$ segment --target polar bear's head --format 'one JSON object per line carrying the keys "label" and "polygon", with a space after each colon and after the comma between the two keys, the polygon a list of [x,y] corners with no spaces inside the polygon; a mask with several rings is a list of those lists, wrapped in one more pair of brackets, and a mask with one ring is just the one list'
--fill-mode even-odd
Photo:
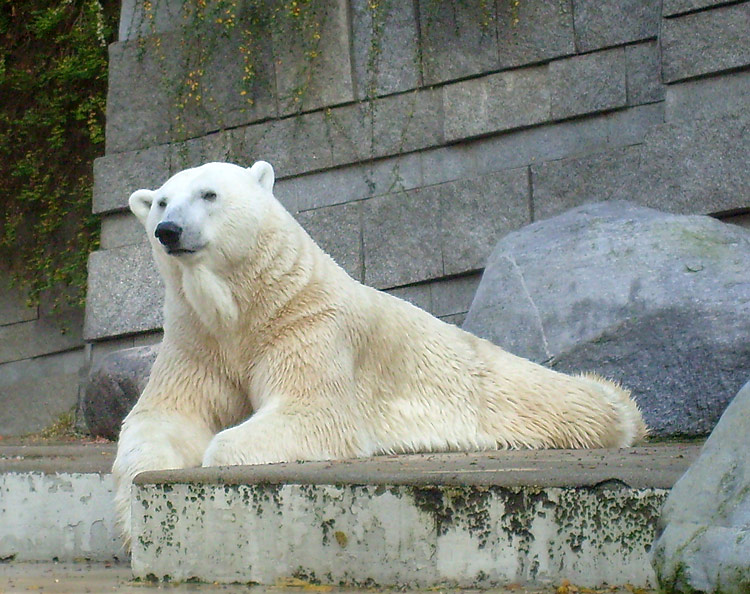
{"label": "polar bear's head", "polygon": [[230,259],[246,255],[268,204],[273,198],[274,171],[271,165],[259,160],[250,168],[224,163],[210,163],[177,173],[157,190],[140,189],[129,197],[130,209],[142,223],[156,252],[165,254],[186,265],[217,258]]}

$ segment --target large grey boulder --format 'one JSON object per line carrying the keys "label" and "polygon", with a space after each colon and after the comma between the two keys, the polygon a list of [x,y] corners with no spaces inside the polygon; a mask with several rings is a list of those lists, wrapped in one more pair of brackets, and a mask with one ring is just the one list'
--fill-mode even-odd
{"label": "large grey boulder", "polygon": [[119,350],[108,354],[100,359],[91,369],[82,402],[80,407],[90,434],[113,440],[118,439],[121,422],[136,402],[145,387],[152,367],[160,348],[159,344],[151,346],[137,347]]}
{"label": "large grey boulder", "polygon": [[708,434],[735,393],[750,376],[750,232],[705,216],[679,216],[616,201],[585,205],[548,220],[537,222],[505,236],[493,250],[463,328],[498,344],[512,352],[563,371],[593,371],[620,381],[633,391],[654,436]]}
{"label": "large grey boulder", "polygon": [[673,488],[663,508],[658,527],[661,533],[654,545],[652,559],[659,583],[664,592],[743,594],[750,592],[750,455],[750,382],[742,388],[719,421],[698,458]]}

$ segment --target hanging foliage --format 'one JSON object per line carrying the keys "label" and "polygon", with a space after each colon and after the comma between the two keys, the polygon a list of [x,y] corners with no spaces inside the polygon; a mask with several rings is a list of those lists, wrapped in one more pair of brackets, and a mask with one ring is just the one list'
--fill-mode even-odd
{"label": "hanging foliage", "polygon": [[65,295],[52,299],[54,306],[84,303],[87,255],[98,245],[98,220],[91,214],[92,164],[94,159],[104,153],[104,130],[107,81],[107,47],[114,37],[119,9],[119,0],[0,0],[0,196],[0,256],[14,283],[26,291],[30,305],[38,304],[41,294]]}

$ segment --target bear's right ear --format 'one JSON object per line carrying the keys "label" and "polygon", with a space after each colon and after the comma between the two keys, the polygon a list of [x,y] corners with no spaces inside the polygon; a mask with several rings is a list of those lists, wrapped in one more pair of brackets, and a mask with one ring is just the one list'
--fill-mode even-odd
{"label": "bear's right ear", "polygon": [[270,192],[272,191],[275,179],[274,171],[272,167],[268,162],[262,161],[257,161],[249,170],[250,174],[254,177],[261,187]]}
{"label": "bear's right ear", "polygon": [[154,193],[152,190],[144,189],[140,189],[133,193],[129,199],[129,205],[130,209],[142,223],[145,225],[154,197]]}

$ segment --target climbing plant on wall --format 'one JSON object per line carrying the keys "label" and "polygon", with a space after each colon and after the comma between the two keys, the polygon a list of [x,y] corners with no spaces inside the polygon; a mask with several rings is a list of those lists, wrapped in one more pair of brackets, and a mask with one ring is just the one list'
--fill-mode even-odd
{"label": "climbing plant on wall", "polygon": [[104,127],[107,81],[107,45],[113,41],[119,9],[119,0],[0,0],[0,192],[0,255],[14,282],[25,290],[31,305],[38,304],[41,295],[51,291],[53,306],[84,302],[87,255],[98,243],[98,220],[91,214],[92,160],[104,152]]}
{"label": "climbing plant on wall", "polygon": [[[46,293],[65,294],[56,304],[84,302],[87,254],[98,244],[98,219],[91,215],[92,161],[104,152],[104,121],[107,85],[107,45],[114,40],[120,5],[120,0],[0,0],[0,192],[0,260],[10,269],[15,283],[23,287],[33,305]],[[175,107],[174,140],[193,136],[184,122],[212,106],[205,98],[209,85],[203,77],[224,58],[216,53],[225,38],[237,38],[237,51],[230,57],[243,65],[237,91],[248,110],[255,102],[256,80],[269,44],[282,49],[286,63],[298,64],[298,71],[285,82],[276,100],[287,105],[285,113],[305,111],[310,82],[321,53],[321,34],[328,3],[324,0],[189,0],[179,5],[184,45],[184,67],[177,84],[168,86]],[[371,44],[368,54],[365,113],[376,94],[374,86],[385,20],[396,0],[369,0],[366,5],[371,15]],[[167,0],[142,0],[135,25],[157,50],[145,43],[141,50],[159,52],[160,39],[155,20]],[[475,0],[479,7],[479,27],[489,27],[495,1]],[[423,0],[421,7],[427,14],[441,6],[439,0]],[[328,125],[334,130],[337,123],[327,116]],[[221,124],[221,113],[209,116]],[[517,9],[518,0],[505,0]]]}
{"label": "climbing plant on wall", "polygon": [[[225,114],[218,112],[211,92],[217,84],[217,70],[224,69],[219,86],[228,85],[237,96],[223,99],[235,109],[250,110],[256,101],[257,84],[262,85],[264,95],[278,92],[272,78],[267,81],[270,55],[275,53],[277,66],[284,63],[285,79],[278,97],[286,112],[304,110],[304,97],[309,88],[314,66],[321,53],[321,32],[326,16],[328,0],[279,0],[271,3],[266,0],[192,0],[188,2],[170,4],[162,0],[144,0],[138,3],[132,19],[128,21],[126,33],[129,38],[138,38],[139,59],[154,62],[162,72],[161,88],[171,100],[174,117],[171,135],[174,140],[196,135],[186,121],[207,116],[214,123],[223,124]],[[171,24],[164,32],[158,28],[163,19],[167,14]]]}
{"label": "climbing plant on wall", "polygon": [[[389,49],[383,47],[388,22],[398,27],[410,10],[418,21],[415,33],[437,27],[436,39],[451,37],[450,26],[454,26],[456,38],[462,30],[477,29],[490,38],[495,37],[501,3],[506,24],[518,25],[520,0],[420,0],[419,4],[394,0],[351,0],[347,9],[342,2],[327,0],[202,0],[178,3],[161,0],[138,0],[132,18],[126,21],[128,39],[137,39],[143,71],[150,77],[154,71],[161,71],[160,99],[169,98],[156,108],[166,117],[158,121],[153,135],[156,143],[179,142],[221,129],[234,128],[268,119],[283,119],[346,103],[358,103],[360,130],[376,119],[378,97],[411,90],[423,90],[422,39],[407,43],[398,61],[413,60],[411,71],[401,80],[385,80],[393,75],[379,73]],[[362,159],[369,155],[360,135],[352,134],[349,125],[337,121],[332,111],[327,109],[325,123],[335,138],[349,140]],[[353,97],[335,83],[348,78],[337,57],[351,54]],[[191,162],[186,150],[177,149],[186,167]],[[343,37],[354,45],[347,47],[336,44]],[[408,117],[401,136],[409,134]],[[253,137],[252,141],[263,146],[264,138]],[[245,155],[252,152],[252,146],[243,146]],[[406,81],[413,71],[418,80]]]}

